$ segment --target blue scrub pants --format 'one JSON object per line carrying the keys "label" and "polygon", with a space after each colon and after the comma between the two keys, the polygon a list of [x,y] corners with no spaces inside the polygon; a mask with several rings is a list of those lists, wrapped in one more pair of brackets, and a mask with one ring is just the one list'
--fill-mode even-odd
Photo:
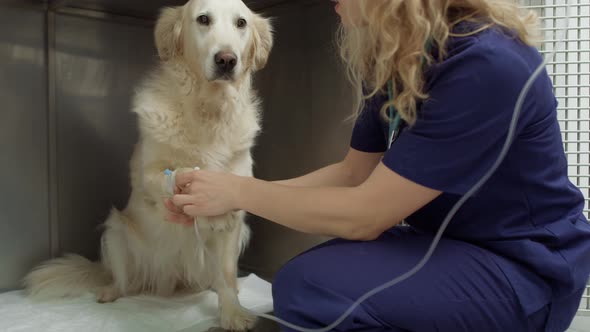
{"label": "blue scrub pants", "polygon": [[[524,313],[506,277],[486,250],[464,242],[443,238],[430,261],[414,276],[370,298],[359,307],[333,331],[410,331],[422,332],[437,331],[448,332],[475,331],[479,332],[496,331],[544,331],[550,311],[549,306],[529,316]],[[424,255],[433,238],[432,234],[421,234],[408,227],[396,227],[384,234],[377,240],[369,242],[338,240],[329,241],[306,252],[290,261],[279,271],[273,284],[274,309],[277,316],[297,325],[309,328],[323,328],[333,322],[367,291],[388,281],[412,268]],[[579,302],[579,297],[574,300],[573,311],[565,319],[571,321]],[[292,331],[283,326],[281,331]]]}

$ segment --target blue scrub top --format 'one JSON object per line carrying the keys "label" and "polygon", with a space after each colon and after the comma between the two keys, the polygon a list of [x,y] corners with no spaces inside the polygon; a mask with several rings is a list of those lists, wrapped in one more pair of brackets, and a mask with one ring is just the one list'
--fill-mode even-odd
{"label": "blue scrub top", "polygon": [[[526,82],[542,60],[539,52],[496,27],[471,36],[450,38],[447,45],[448,57],[430,66],[425,72],[426,88],[430,98],[419,105],[418,118],[414,126],[405,126],[391,147],[387,146],[388,123],[378,114],[387,97],[386,92],[368,100],[355,125],[350,147],[365,152],[384,152],[383,163],[393,171],[414,182],[444,192],[439,197],[406,219],[407,223],[421,231],[435,233],[452,206],[489,170],[501,151],[518,96]],[[519,120],[515,139],[504,162],[483,188],[462,207],[445,231],[445,236],[486,248],[500,258],[497,262],[510,281],[525,311],[531,313],[584,287],[590,274],[590,226],[583,213],[584,203],[583,193],[568,180],[566,158],[556,112],[557,103],[549,76],[545,72],[536,81],[527,97]],[[469,24],[461,24],[457,29],[468,30]],[[530,270],[539,278],[532,281]]]}

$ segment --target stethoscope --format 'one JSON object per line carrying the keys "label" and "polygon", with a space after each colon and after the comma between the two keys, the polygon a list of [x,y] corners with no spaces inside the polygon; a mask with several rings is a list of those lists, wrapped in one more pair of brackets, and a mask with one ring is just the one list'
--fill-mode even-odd
{"label": "stethoscope", "polygon": [[[399,113],[393,105],[389,105],[389,123],[388,146],[389,149],[393,143],[397,138],[399,136],[401,124],[401,117]],[[388,92],[389,100],[393,100],[393,85],[391,79],[388,83]]]}
{"label": "stethoscope", "polygon": [[[401,117],[399,113],[396,109],[394,105],[390,105],[388,109],[389,111],[389,123],[388,146],[389,149],[393,143],[398,137],[401,131]],[[393,85],[392,80],[388,80],[388,96],[390,101],[394,101]],[[430,53],[432,48],[432,42],[429,40],[426,44],[425,48],[427,53]],[[426,63],[426,59],[423,57],[421,63],[423,69]]]}

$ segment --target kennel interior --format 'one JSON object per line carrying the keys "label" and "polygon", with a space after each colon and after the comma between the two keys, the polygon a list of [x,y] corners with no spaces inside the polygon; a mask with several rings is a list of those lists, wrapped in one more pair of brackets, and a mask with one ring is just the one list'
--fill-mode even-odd
{"label": "kennel interior", "polygon": [[[105,218],[112,206],[123,208],[129,195],[128,162],[137,134],[134,116],[130,112],[130,102],[134,87],[156,60],[153,38],[154,19],[162,6],[183,4],[185,0],[2,0],[0,4],[0,168],[3,181],[0,191],[0,291],[19,288],[19,280],[37,262],[64,252],[75,252],[92,259],[98,256],[100,230],[98,226]],[[337,21],[330,1],[304,0],[248,0],[247,4],[255,10],[275,19],[276,39],[268,66],[256,76],[256,87],[263,100],[263,131],[254,152],[256,176],[265,179],[277,179],[295,176],[338,160],[347,149],[351,125],[343,121],[350,111],[351,94],[337,55],[334,38]],[[521,3],[540,12],[546,41],[542,49],[545,54],[558,46],[559,32],[565,14],[564,3],[570,3],[570,31],[565,51],[560,51],[548,66],[559,101],[559,117],[569,161],[571,178],[589,198],[590,116],[590,0],[526,0]],[[279,267],[293,256],[326,239],[304,235],[249,217],[254,239],[241,261],[241,268],[270,280]],[[590,289],[580,305],[580,314],[590,313]],[[590,217],[587,200],[585,213]]]}

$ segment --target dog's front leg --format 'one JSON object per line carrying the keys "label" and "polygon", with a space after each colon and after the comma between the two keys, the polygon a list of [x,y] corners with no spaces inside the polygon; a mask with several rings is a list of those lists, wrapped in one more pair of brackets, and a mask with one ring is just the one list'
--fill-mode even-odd
{"label": "dog's front leg", "polygon": [[235,211],[220,216],[212,217],[202,217],[198,218],[198,225],[199,229],[210,230],[216,232],[227,232],[232,231],[237,225],[239,219],[243,219],[244,211]]}
{"label": "dog's front leg", "polygon": [[[203,218],[199,218],[199,228],[204,229],[209,229],[218,232],[225,232],[233,230],[237,223],[244,220],[245,213],[242,211],[233,211],[221,216]],[[249,150],[246,150],[239,153],[233,158],[228,167],[225,168],[219,167],[219,171],[229,171],[237,175],[247,177],[252,177],[252,157]]]}
{"label": "dog's front leg", "polygon": [[[221,324],[222,328],[233,331],[244,331],[252,328],[256,322],[256,318],[247,312],[239,303],[238,294],[237,278],[238,260],[241,251],[240,247],[242,227],[244,227],[241,218],[232,222],[236,224],[230,231],[217,234],[214,249],[217,253],[216,262],[217,267],[215,272],[218,274],[214,282],[213,287],[218,295]],[[231,218],[240,218],[240,216],[231,215]]]}
{"label": "dog's front leg", "polygon": [[194,168],[183,168],[173,169],[177,167],[174,162],[167,158],[157,155],[146,153],[146,151],[150,151],[151,146],[141,143],[136,147],[131,160],[131,177],[133,189],[142,192],[145,197],[160,203],[163,198],[170,197],[174,188],[170,181],[171,177],[166,174],[166,170],[169,169],[177,174],[194,171]]}

